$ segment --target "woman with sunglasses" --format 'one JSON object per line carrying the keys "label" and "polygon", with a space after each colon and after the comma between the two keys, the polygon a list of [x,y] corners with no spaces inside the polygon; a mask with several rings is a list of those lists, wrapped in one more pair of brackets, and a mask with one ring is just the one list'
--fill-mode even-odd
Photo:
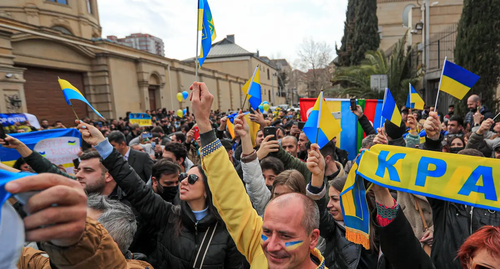
{"label": "woman with sunglasses", "polygon": [[147,260],[156,268],[168,269],[173,268],[243,268],[246,264],[245,258],[239,252],[212,202],[212,195],[207,183],[207,177],[200,166],[195,166],[186,173],[179,174],[179,191],[181,202],[180,206],[175,206],[168,202],[164,201],[162,197],[156,194],[146,185],[125,160],[102,135],[100,131],[91,125],[80,123],[78,127],[84,140],[95,147],[102,157],[102,164],[108,169],[114,180],[125,193],[133,208],[138,211],[148,230],[157,231],[156,247]]}

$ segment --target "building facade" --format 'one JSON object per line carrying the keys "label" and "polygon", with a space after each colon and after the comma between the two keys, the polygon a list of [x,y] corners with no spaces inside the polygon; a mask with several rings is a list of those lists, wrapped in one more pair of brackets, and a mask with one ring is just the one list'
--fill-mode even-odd
{"label": "building facade", "polygon": [[[57,81],[59,77],[67,80],[80,90],[93,106],[108,119],[124,118],[127,111],[140,112],[149,109],[165,108],[175,110],[189,106],[189,101],[177,102],[176,93],[188,90],[195,78],[194,65],[148,53],[126,46],[100,39],[101,33],[96,0],[79,1],[13,0],[2,0],[0,7],[0,95],[4,101],[0,103],[0,112],[5,113],[27,112],[35,115],[40,119],[48,119],[51,123],[59,119],[70,126],[74,125],[74,114],[66,103]],[[215,97],[212,109],[228,111],[241,107],[244,97],[241,88],[248,79],[248,74],[235,75],[203,67],[199,72],[199,81],[205,82]],[[75,101],[73,106],[80,117],[88,116],[97,120],[96,115],[81,102]]]}
{"label": "building facade", "polygon": [[[259,57],[259,53],[253,53],[248,51],[236,44],[234,35],[228,35],[227,37],[220,41],[213,44],[211,49],[203,65],[203,69],[206,68],[226,72],[232,75],[249,79],[252,77],[256,67],[259,67],[262,96],[263,100],[269,102],[274,105],[284,104],[286,101],[284,96],[279,96],[276,67],[272,65],[268,59]],[[193,58],[183,61],[191,64],[195,63]]]}
{"label": "building facade", "polygon": [[164,44],[163,40],[150,34],[135,33],[123,38],[118,38],[115,36],[107,36],[108,40],[140,50],[155,54],[162,56],[165,56],[164,48]]}

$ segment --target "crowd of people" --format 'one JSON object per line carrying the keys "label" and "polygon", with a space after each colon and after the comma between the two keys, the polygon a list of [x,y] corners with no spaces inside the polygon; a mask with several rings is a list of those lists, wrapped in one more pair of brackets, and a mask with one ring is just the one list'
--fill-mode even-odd
{"label": "crowd of people", "polygon": [[[26,243],[17,264],[18,268],[291,268],[431,269],[489,269],[500,268],[500,216],[498,212],[400,191],[393,191],[375,184],[367,193],[368,206],[372,214],[369,249],[347,240],[340,194],[356,158],[337,146],[334,139],[320,149],[317,144],[312,143],[301,129],[304,125],[295,109],[271,111],[250,111],[248,117],[260,127],[255,136],[251,134],[249,123],[241,111],[231,120],[232,130],[227,127],[231,112],[211,111],[213,97],[205,84],[194,82],[191,88],[191,111],[181,118],[164,109],[145,112],[152,116],[152,126],[144,127],[130,123],[128,117],[103,122],[86,119],[76,121],[76,127],[82,134],[82,151],[75,162],[74,174],[70,174],[12,136],[0,140],[1,146],[18,150],[21,157],[14,167],[0,167],[9,171],[30,171],[38,174],[7,183],[4,188],[13,194],[37,191],[27,202],[13,197],[8,202],[24,220]],[[476,156],[484,158],[500,158],[500,123],[493,121],[494,115],[476,95],[471,95],[467,102],[470,112],[463,117],[454,113],[454,107],[450,105],[448,115],[440,115],[430,106],[421,111],[401,110],[402,123],[398,126],[388,121],[376,131],[359,106],[351,108],[365,134],[360,152],[378,144]],[[51,127],[43,119],[42,128],[65,128],[62,124]]]}

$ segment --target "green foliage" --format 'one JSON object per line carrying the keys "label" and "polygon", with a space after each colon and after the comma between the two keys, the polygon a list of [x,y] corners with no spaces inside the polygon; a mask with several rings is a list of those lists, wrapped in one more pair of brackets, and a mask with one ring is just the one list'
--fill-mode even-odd
{"label": "green foliage", "polygon": [[495,93],[500,80],[500,1],[496,0],[465,0],[461,17],[458,28],[455,51],[454,50],[455,63],[476,74],[481,77],[466,97],[462,100],[457,102],[457,108],[459,113],[463,113],[467,110],[466,103],[467,99],[470,94],[478,94],[482,99],[484,104],[491,109],[495,109]]}
{"label": "green foliage", "polygon": [[377,0],[349,0],[346,15],[346,19],[344,29],[344,35],[341,42],[342,42],[340,49],[336,47],[338,57],[337,66],[347,67],[345,66],[359,65],[364,58],[365,52],[372,50],[377,50],[380,43],[380,37],[378,31],[378,19],[376,14],[377,6]]}
{"label": "green foliage", "polygon": [[423,75],[421,71],[421,67],[416,65],[416,61],[412,58],[417,52],[416,46],[412,46],[406,51],[406,35],[398,41],[391,56],[387,58],[383,50],[369,51],[365,54],[365,58],[360,65],[347,67],[340,67],[336,69],[332,80],[333,84],[345,84],[350,86],[344,87],[341,92],[344,95],[348,94],[358,98],[373,99],[371,98],[382,99],[384,95],[384,91],[378,91],[370,88],[370,79],[371,75],[387,74],[388,78],[388,86],[397,103],[400,108],[405,104],[408,93],[408,83],[415,84],[420,81]]}

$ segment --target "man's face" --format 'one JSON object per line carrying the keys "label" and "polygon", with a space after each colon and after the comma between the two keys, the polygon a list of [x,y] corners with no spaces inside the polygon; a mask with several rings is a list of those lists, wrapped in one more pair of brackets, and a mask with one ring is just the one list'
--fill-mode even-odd
{"label": "man's face", "polygon": [[99,158],[94,158],[86,160],[81,160],[78,173],[76,174],[76,178],[88,194],[94,194],[92,193],[100,194],[104,191],[106,183],[110,176],[108,172],[103,173],[103,170]]}
{"label": "man's face", "polygon": [[460,124],[459,126],[457,121],[449,121],[448,126],[448,132],[452,134],[456,134],[460,132],[463,128]]}
{"label": "man's face", "polygon": [[127,145],[123,142],[119,143],[113,141],[109,143],[123,156],[127,153],[128,149]]}
{"label": "man's face", "polygon": [[263,172],[262,172],[265,179],[265,183],[268,187],[272,186],[273,183],[276,176],[277,176],[272,169],[265,169],[267,170],[263,170]]}
{"label": "man's face", "polygon": [[449,107],[448,110],[449,113],[453,113],[454,111],[454,107]]}
{"label": "man's face", "polygon": [[265,137],[264,138],[264,134],[263,131],[259,130],[257,134],[256,142],[256,146],[260,146]]}
{"label": "man's face", "polygon": [[[175,187],[179,185],[179,180],[178,182],[179,174],[180,173],[175,173],[168,175],[162,174],[160,179],[159,182],[163,187]],[[157,194],[157,186],[158,182],[157,180],[153,180],[153,189]]]}
{"label": "man's face", "polygon": [[469,110],[477,110],[478,104],[478,102],[474,102],[470,97],[467,101],[467,105]]}
{"label": "man's face", "polygon": [[299,128],[294,124],[293,124],[290,130],[290,135],[295,136],[301,132]]}
{"label": "man's face", "polygon": [[299,137],[298,146],[299,146],[299,150],[302,151],[306,151],[306,143],[309,141],[306,135],[304,134],[306,133],[301,133]]}
{"label": "man's face", "polygon": [[174,135],[176,134],[172,135],[171,140],[171,142],[178,143],[180,142],[178,141],[176,135]]}
{"label": "man's face", "polygon": [[408,118],[408,113],[404,112],[402,113],[401,114],[402,120],[406,122]]}
{"label": "man's face", "polygon": [[282,143],[281,144],[284,150],[294,157],[297,157],[297,145],[296,140],[290,137],[286,137],[282,139]]}
{"label": "man's face", "polygon": [[43,120],[42,123],[42,127],[47,128],[49,126],[49,122],[47,120]]}
{"label": "man's face", "polygon": [[271,203],[266,210],[264,215],[262,243],[262,248],[267,259],[268,263],[268,268],[273,269],[301,268],[310,262],[310,250],[316,246],[319,233],[317,229],[310,234],[308,234],[302,224],[302,219],[304,214],[303,210],[303,206],[298,200],[293,200],[288,203]]}

